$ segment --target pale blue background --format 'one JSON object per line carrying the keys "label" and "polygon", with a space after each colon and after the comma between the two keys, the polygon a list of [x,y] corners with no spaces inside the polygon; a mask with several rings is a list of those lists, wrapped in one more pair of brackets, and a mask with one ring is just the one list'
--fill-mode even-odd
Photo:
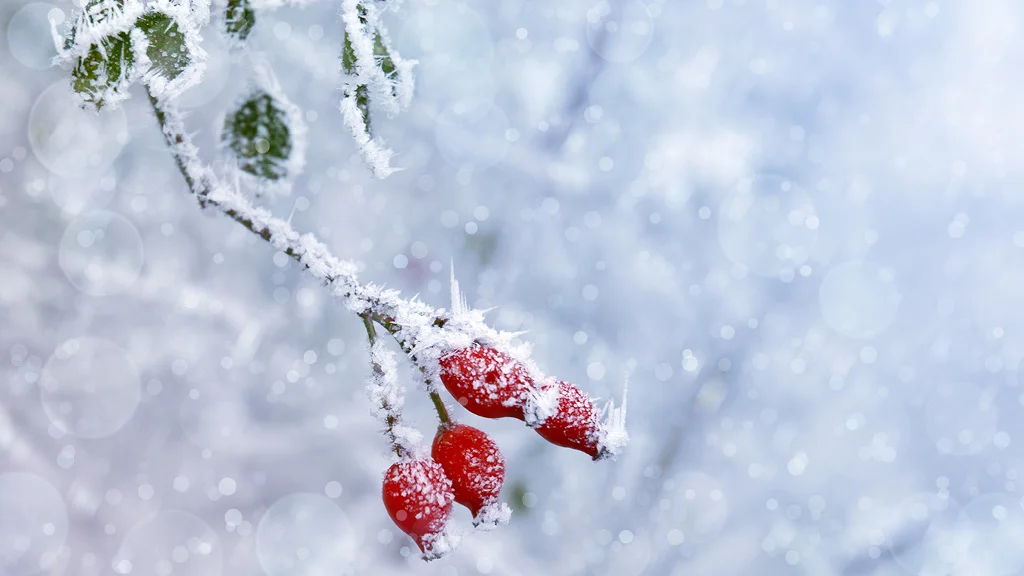
{"label": "pale blue background", "polygon": [[[378,497],[389,455],[362,388],[368,369],[361,324],[284,258],[223,217],[201,214],[175,170],[140,91],[115,115],[71,124],[66,143],[31,144],[68,110],[59,83],[66,73],[42,69],[52,53],[44,22],[53,5],[5,0],[0,12],[0,574],[24,576],[44,562],[46,574],[93,575],[133,567],[132,574],[354,574],[1017,575],[1024,574],[1020,362],[1024,340],[1024,208],[1021,204],[1024,120],[1019,80],[1024,58],[1024,6],[1012,0],[962,2],[757,0],[560,2],[411,0],[385,19],[398,49],[419,62],[413,107],[394,119],[374,118],[405,170],[381,182],[369,177],[337,112],[341,24],[334,1],[262,14],[251,41],[273,62],[283,88],[310,120],[309,167],[291,195],[261,201],[365,267],[361,276],[445,307],[450,261],[475,307],[497,307],[488,316],[499,329],[527,330],[538,366],[602,398],[620,395],[628,371],[631,445],[616,463],[549,446],[519,423],[459,416],[494,435],[508,461],[505,496],[518,506],[510,527],[470,535],[452,557],[425,565],[391,524]],[[211,60],[205,83],[182,98],[205,158],[216,160],[216,120],[246,85],[245,65],[231,67],[212,26],[204,31]],[[407,415],[429,435],[434,422],[424,394],[412,390]],[[69,407],[86,418],[75,435],[54,424]]]}

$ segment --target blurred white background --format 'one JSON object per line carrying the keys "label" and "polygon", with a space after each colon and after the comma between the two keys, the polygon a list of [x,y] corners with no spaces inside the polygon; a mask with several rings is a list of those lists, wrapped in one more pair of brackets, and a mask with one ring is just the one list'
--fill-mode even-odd
{"label": "blurred white background", "polygon": [[[618,396],[630,371],[630,445],[619,461],[594,463],[583,454],[549,445],[519,423],[457,416],[493,435],[509,462],[504,496],[516,510],[511,524],[493,533],[468,533],[460,551],[425,564],[391,523],[380,500],[380,479],[390,457],[363,390],[369,369],[361,323],[285,257],[226,218],[201,213],[176,170],[141,91],[117,111],[95,116],[72,108],[65,72],[47,67],[54,53],[46,19],[71,17],[71,1],[3,0],[0,17],[0,575],[142,574],[159,576],[397,574],[1018,576],[1024,574],[1023,397],[1018,375],[1024,343],[1024,195],[1024,107],[1020,107],[1024,6],[1015,1],[634,0],[409,0],[385,21],[402,56],[419,60],[412,110],[374,125],[396,151],[401,172],[376,181],[362,163],[337,111],[342,26],[336,1],[262,12],[250,41],[271,59],[285,93],[303,110],[311,131],[307,170],[291,195],[261,201],[363,266],[362,277],[445,307],[450,261],[470,299],[502,330],[527,330],[539,366],[601,398]],[[203,32],[210,59],[204,82],[181,99],[206,159],[216,160],[216,119],[242,94],[248,77],[210,27]],[[427,397],[410,391],[409,416],[429,437],[435,424]]]}

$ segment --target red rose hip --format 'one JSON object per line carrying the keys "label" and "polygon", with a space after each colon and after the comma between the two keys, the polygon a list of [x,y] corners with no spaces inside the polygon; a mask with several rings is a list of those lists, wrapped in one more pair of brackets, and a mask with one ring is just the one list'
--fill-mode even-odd
{"label": "red rose hip", "polygon": [[454,495],[451,483],[438,463],[428,459],[411,459],[394,463],[385,474],[382,488],[384,505],[393,521],[402,531],[411,536],[428,559],[440,556],[444,552],[434,545],[442,535],[451,511]]}
{"label": "red rose hip", "polygon": [[485,418],[497,418],[510,417],[525,420],[523,408],[530,389],[530,377],[525,367],[513,358],[490,347],[474,345],[470,347],[457,350],[441,358],[440,363],[441,368],[440,375],[443,384],[459,403],[472,413]]}
{"label": "red rose hip", "polygon": [[461,424],[446,424],[439,428],[432,445],[432,458],[442,466],[453,487],[455,501],[469,509],[477,520],[482,509],[497,502],[503,483],[505,472],[505,464],[504,459],[497,445],[482,431],[473,427]]}
{"label": "red rose hip", "polygon": [[588,395],[570,383],[559,381],[558,400],[555,414],[546,418],[536,429],[541,436],[553,444],[579,450],[597,460],[599,451],[600,415],[594,403]]}

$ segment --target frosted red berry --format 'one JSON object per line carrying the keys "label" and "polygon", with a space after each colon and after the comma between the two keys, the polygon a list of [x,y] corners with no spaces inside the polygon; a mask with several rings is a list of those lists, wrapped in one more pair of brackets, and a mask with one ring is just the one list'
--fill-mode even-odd
{"label": "frosted red berry", "polygon": [[593,401],[586,393],[569,383],[561,381],[557,383],[559,390],[557,408],[555,414],[546,418],[535,430],[548,441],[556,445],[580,450],[597,460],[599,452],[599,429],[600,415]]}
{"label": "frosted red berry", "polygon": [[384,504],[390,516],[399,529],[411,536],[425,555],[432,556],[434,543],[443,532],[451,511],[454,495],[451,483],[443,469],[437,462],[428,459],[402,460],[394,464],[385,473],[382,492]]}
{"label": "frosted red berry", "polygon": [[496,503],[503,484],[505,473],[505,463],[504,458],[495,442],[484,432],[471,426],[460,424],[448,424],[439,428],[432,445],[432,458],[442,466],[453,487],[455,501],[468,508],[476,518],[484,507]]}
{"label": "frosted red berry", "polygon": [[525,420],[523,407],[529,392],[531,380],[525,366],[507,355],[487,346],[471,346],[448,354],[440,359],[442,382],[459,403],[472,413],[485,418],[498,418],[509,417]]}

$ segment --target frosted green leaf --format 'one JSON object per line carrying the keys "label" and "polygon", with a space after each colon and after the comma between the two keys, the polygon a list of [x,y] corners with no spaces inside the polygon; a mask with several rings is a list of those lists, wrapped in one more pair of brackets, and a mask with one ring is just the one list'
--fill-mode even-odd
{"label": "frosted green leaf", "polygon": [[119,12],[124,10],[124,0],[90,0],[84,6],[83,11],[88,21],[92,24],[99,24],[109,20]]}
{"label": "frosted green leaf", "polygon": [[251,6],[249,0],[228,0],[225,16],[226,16],[226,29],[228,34],[240,41],[245,41],[255,24],[255,13]]}
{"label": "frosted green leaf", "polygon": [[149,43],[146,54],[152,63],[152,70],[170,82],[175,79],[190,65],[191,61],[185,42],[185,38],[178,25],[171,17],[159,12],[149,12],[138,19],[137,25],[147,36]]}
{"label": "frosted green leaf", "polygon": [[93,104],[97,109],[101,108],[107,100],[125,86],[134,62],[134,56],[131,46],[131,41],[127,31],[105,38],[95,45],[91,46],[87,55],[79,58],[71,73],[73,90],[86,102]]}
{"label": "frosted green leaf", "polygon": [[[380,68],[389,79],[393,79],[396,68],[393,59],[384,44],[380,33],[374,33],[374,54],[376,62]],[[371,127],[368,87],[364,84],[356,85],[355,94],[356,104],[362,115],[367,132],[370,133]],[[342,56],[342,67],[344,72],[353,78],[357,77],[356,64],[357,59],[352,45],[347,33],[344,36]]]}
{"label": "frosted green leaf", "polygon": [[278,180],[288,176],[287,164],[293,149],[292,137],[287,114],[281,105],[271,95],[261,91],[251,96],[226,118],[221,138],[223,143],[232,150],[238,160],[238,165],[241,170],[255,176],[271,180]]}
{"label": "frosted green leaf", "polygon": [[353,47],[348,34],[345,33],[343,42],[342,63],[344,72],[351,76],[356,76],[356,58]]}
{"label": "frosted green leaf", "polygon": [[380,33],[374,34],[374,55],[385,75],[392,80],[395,70],[394,62],[384,43]]}

